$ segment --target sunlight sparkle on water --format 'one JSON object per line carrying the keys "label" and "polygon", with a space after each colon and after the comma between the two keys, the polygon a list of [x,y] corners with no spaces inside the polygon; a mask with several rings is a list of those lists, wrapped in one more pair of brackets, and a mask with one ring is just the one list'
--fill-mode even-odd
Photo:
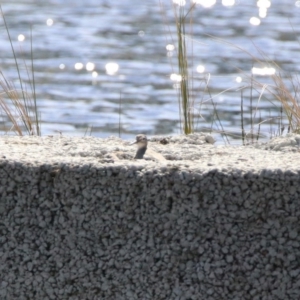
{"label": "sunlight sparkle on water", "polygon": [[276,72],[275,68],[269,67],[259,68],[253,67],[251,71],[252,71],[252,74],[256,75],[267,76],[274,75]]}
{"label": "sunlight sparkle on water", "polygon": [[64,65],[63,63],[59,65],[59,67],[61,70],[65,69],[65,63]]}
{"label": "sunlight sparkle on water", "polygon": [[91,62],[88,62],[86,65],[86,70],[89,71],[93,71],[95,68],[95,64]]}
{"label": "sunlight sparkle on water", "polygon": [[192,0],[193,3],[195,3],[199,4],[204,7],[207,8],[211,7],[216,4],[216,0]]}
{"label": "sunlight sparkle on water", "polygon": [[184,0],[173,0],[173,3],[180,6],[185,6],[186,5],[186,1]]}
{"label": "sunlight sparkle on water", "polygon": [[113,75],[118,72],[119,68],[119,65],[117,63],[111,62],[109,64],[108,62],[105,66],[106,72],[108,75]]}
{"label": "sunlight sparkle on water", "polygon": [[256,26],[260,25],[261,22],[259,18],[255,17],[251,17],[249,21],[251,25]]}
{"label": "sunlight sparkle on water", "polygon": [[141,38],[142,37],[145,35],[145,32],[141,30],[138,32],[138,34]]}
{"label": "sunlight sparkle on water", "polygon": [[92,72],[92,77],[96,78],[98,75],[99,74],[95,71]]}
{"label": "sunlight sparkle on water", "polygon": [[235,5],[235,0],[222,0],[222,5],[225,6],[231,6]]}
{"label": "sunlight sparkle on water", "polygon": [[52,26],[53,25],[53,21],[50,17],[49,20],[48,18],[46,22],[47,26]]}
{"label": "sunlight sparkle on water", "polygon": [[172,81],[179,82],[182,80],[182,76],[178,74],[174,73],[173,72],[170,76],[170,78]]}
{"label": "sunlight sparkle on water", "polygon": [[198,73],[203,73],[205,71],[205,67],[202,65],[198,65],[196,70],[197,70]]}
{"label": "sunlight sparkle on water", "polygon": [[295,4],[296,7],[300,7],[300,1],[296,1]]}
{"label": "sunlight sparkle on water", "polygon": [[83,69],[84,65],[81,63],[76,63],[74,66],[74,67],[76,70],[80,70]]}
{"label": "sunlight sparkle on water", "polygon": [[238,83],[242,82],[242,77],[238,76],[237,78],[236,76],[236,82]]}
{"label": "sunlight sparkle on water", "polygon": [[175,50],[175,46],[172,44],[168,44],[166,47],[167,52],[167,56],[170,57],[174,56],[173,55],[173,51]]}
{"label": "sunlight sparkle on water", "polygon": [[25,40],[25,36],[23,34],[19,34],[18,36],[18,40],[19,42],[23,42]]}
{"label": "sunlight sparkle on water", "polygon": [[257,1],[257,6],[261,8],[263,7],[265,8],[269,8],[271,6],[271,2],[268,0],[261,0]]}
{"label": "sunlight sparkle on water", "polygon": [[168,44],[166,47],[167,50],[169,51],[173,51],[175,48],[176,47],[172,44]]}
{"label": "sunlight sparkle on water", "polygon": [[265,18],[267,14],[267,8],[263,7],[259,8],[259,17],[261,18]]}

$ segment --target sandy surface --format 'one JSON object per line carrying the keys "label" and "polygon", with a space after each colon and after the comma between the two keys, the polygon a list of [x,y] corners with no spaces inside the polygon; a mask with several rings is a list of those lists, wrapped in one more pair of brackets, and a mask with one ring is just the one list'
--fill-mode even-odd
{"label": "sandy surface", "polygon": [[133,160],[137,147],[116,137],[112,137],[104,139],[92,137],[64,137],[56,136],[34,137],[0,136],[1,160],[13,160],[18,162],[34,164],[77,164],[81,165],[88,164],[124,164],[128,165],[137,164],[184,165],[198,169],[222,169],[226,171],[233,169],[252,170],[273,169],[296,171],[300,169],[299,158],[300,154],[299,150],[300,135],[290,135],[275,138],[264,144],[244,146],[228,146],[222,145],[214,146],[210,136],[202,133],[188,136],[162,137],[153,137],[149,139],[147,152],[142,160]]}

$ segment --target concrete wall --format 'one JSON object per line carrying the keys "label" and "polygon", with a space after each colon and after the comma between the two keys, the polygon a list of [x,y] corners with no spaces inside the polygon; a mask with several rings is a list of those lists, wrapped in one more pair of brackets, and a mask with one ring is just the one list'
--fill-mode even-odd
{"label": "concrete wall", "polygon": [[36,165],[4,160],[0,161],[0,279],[0,299],[192,299],[300,299],[300,237],[299,233],[300,197],[299,173],[276,171],[244,172],[236,169],[231,171],[214,169],[196,170],[187,164],[178,165],[143,162],[104,164],[99,166],[68,164],[44,164]]}

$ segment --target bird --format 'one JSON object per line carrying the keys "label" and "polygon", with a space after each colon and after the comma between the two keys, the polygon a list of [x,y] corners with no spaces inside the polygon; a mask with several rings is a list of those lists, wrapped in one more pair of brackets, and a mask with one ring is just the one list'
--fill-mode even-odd
{"label": "bird", "polygon": [[143,134],[138,134],[136,137],[136,141],[130,145],[137,144],[138,148],[135,156],[134,159],[143,159],[143,157],[147,149],[147,136]]}

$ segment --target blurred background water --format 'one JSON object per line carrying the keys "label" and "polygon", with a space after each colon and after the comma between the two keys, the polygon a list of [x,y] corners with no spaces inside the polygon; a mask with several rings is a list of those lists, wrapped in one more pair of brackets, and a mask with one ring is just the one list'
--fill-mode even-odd
{"label": "blurred background water", "polygon": [[[29,88],[24,61],[30,70],[31,27],[36,92],[42,123],[42,135],[60,133],[64,135],[84,136],[85,134],[102,137],[120,134],[123,139],[132,139],[135,134],[161,135],[181,133],[178,99],[178,82],[176,62],[176,30],[171,0],[154,0],[150,1],[130,0],[115,1],[99,0],[49,0],[45,1],[23,0],[3,0],[1,4],[15,49],[22,75]],[[219,0],[199,1],[193,13],[193,35],[187,41],[192,52],[191,71],[193,75],[193,97],[196,119],[196,131],[212,130],[218,142],[223,143],[221,136],[216,132],[223,129],[231,133],[233,138],[241,138],[241,87],[250,86],[247,80],[255,68],[255,77],[262,82],[270,83],[270,77],[264,73],[279,72],[275,67],[256,65],[251,56],[239,48],[243,48],[253,55],[262,58],[260,50],[283,70],[294,77],[299,71],[300,65],[299,42],[300,0],[261,0],[257,1]],[[244,105],[245,131],[250,132],[251,115],[259,116],[263,120],[279,116],[281,107],[264,98],[258,99],[262,90],[252,91],[254,108],[259,103],[258,111],[249,109],[251,88],[246,88],[243,93]],[[6,79],[12,80],[18,87],[18,76],[4,21],[0,19],[0,68]],[[267,138],[277,130],[277,121],[272,125],[268,125],[261,129]],[[3,112],[0,122],[2,132],[10,132],[10,125]],[[220,122],[216,118],[214,107],[217,111]],[[182,5],[184,0],[176,1]],[[208,85],[209,92],[203,88]]]}

